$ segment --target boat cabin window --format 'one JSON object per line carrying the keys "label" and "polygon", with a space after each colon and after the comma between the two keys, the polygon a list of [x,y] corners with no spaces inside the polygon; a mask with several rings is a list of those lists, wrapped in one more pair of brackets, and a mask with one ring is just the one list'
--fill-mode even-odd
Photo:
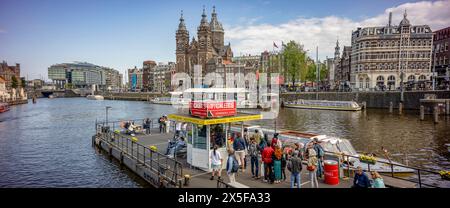
{"label": "boat cabin window", "polygon": [[220,148],[225,147],[226,145],[225,141],[226,141],[225,129],[225,125],[223,124],[219,124],[215,125],[211,125],[210,128],[211,130],[210,135],[210,139],[211,149],[216,145]]}
{"label": "boat cabin window", "polygon": [[207,130],[206,125],[198,125],[194,124],[193,131],[193,148],[202,149],[206,149],[207,139]]}

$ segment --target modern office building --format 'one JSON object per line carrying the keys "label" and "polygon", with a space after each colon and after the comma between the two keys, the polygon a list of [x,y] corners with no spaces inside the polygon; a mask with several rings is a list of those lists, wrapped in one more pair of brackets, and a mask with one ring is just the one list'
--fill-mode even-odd
{"label": "modern office building", "polygon": [[74,88],[86,88],[95,85],[100,89],[114,89],[119,88],[121,84],[120,73],[116,70],[110,68],[98,66],[90,63],[82,62],[76,62],[72,63],[67,63],[57,64],[53,65],[48,68],[48,78],[52,80],[58,89],[63,89],[67,87]]}
{"label": "modern office building", "polygon": [[389,21],[386,26],[376,27],[357,28],[352,34],[351,63],[351,72],[350,81],[354,90],[399,90],[401,86],[408,88],[429,88],[431,77],[431,62],[433,39],[433,33],[428,25],[412,25],[407,18],[407,14],[405,10],[403,18],[397,27],[391,24],[392,14],[389,15]]}

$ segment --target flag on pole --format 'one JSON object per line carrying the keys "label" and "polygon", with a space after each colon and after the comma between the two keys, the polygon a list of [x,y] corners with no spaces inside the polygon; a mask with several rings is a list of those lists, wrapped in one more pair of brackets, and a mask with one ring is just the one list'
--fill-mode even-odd
{"label": "flag on pole", "polygon": [[273,47],[279,48],[278,47],[274,41],[273,43]]}

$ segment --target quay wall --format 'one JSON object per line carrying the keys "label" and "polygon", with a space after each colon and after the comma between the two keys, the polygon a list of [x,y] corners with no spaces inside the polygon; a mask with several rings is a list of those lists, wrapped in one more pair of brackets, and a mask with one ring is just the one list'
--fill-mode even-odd
{"label": "quay wall", "polygon": [[[281,96],[281,101],[291,101],[299,99],[311,100],[315,100],[318,93],[318,100],[350,101],[355,101],[359,103],[366,102],[367,108],[389,108],[390,102],[393,102],[394,108],[398,108],[401,98],[401,93],[397,91],[389,92],[383,92],[321,92],[317,93],[313,92],[289,93],[283,93]],[[439,99],[450,99],[450,91],[409,91],[404,93],[404,100],[403,104],[405,109],[417,110],[420,109],[420,99],[424,99],[425,95],[430,94],[434,94]]]}

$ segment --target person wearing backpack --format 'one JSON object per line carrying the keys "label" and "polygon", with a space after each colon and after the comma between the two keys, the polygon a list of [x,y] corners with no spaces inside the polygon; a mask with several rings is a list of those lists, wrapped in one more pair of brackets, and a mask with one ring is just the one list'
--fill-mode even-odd
{"label": "person wearing backpack", "polygon": [[300,158],[299,157],[299,151],[295,150],[292,155],[291,159],[288,161],[287,166],[288,169],[291,173],[290,181],[291,183],[291,188],[294,188],[296,182],[297,186],[297,188],[301,188],[301,178],[302,162]]}
{"label": "person wearing backpack", "polygon": [[260,145],[256,144],[255,138],[254,140],[253,136],[250,140],[250,144],[248,148],[248,152],[250,157],[251,164],[251,168],[252,178],[259,179],[259,157],[260,152],[259,150],[259,146]]}
{"label": "person wearing backpack", "polygon": [[245,155],[246,145],[244,140],[241,135],[241,133],[237,133],[236,135],[237,135],[233,143],[233,148],[235,152],[236,160],[237,158],[238,162],[241,167],[243,173],[245,170],[244,164],[245,162]]}
{"label": "person wearing backpack", "polygon": [[324,152],[323,148],[319,143],[321,142],[316,138],[314,138],[313,141],[313,148],[315,151],[317,155],[317,161],[318,159],[317,166],[317,176],[320,178],[322,178],[323,174],[323,168],[322,161],[323,163]]}
{"label": "person wearing backpack", "polygon": [[314,149],[312,145],[310,145],[307,150],[308,156],[307,160],[308,162],[307,169],[309,172],[310,180],[311,184],[311,188],[319,188],[318,185],[317,175],[316,174],[318,161],[317,156],[317,154]]}
{"label": "person wearing backpack", "polygon": [[232,183],[236,182],[235,177],[236,171],[237,173],[239,169],[239,165],[235,157],[235,153],[233,149],[228,149],[228,155],[227,164],[226,168],[227,174],[229,178],[230,183]]}

